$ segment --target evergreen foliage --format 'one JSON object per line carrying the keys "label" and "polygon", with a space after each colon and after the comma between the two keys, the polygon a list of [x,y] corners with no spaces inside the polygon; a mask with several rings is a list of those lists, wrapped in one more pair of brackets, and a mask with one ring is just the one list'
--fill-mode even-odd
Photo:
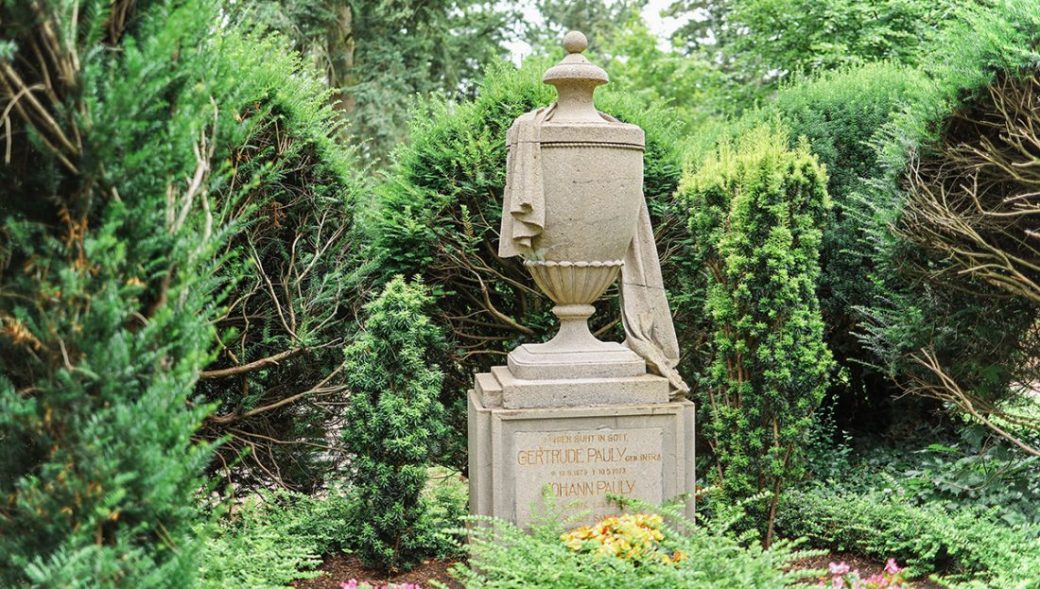
{"label": "evergreen foliage", "polygon": [[[1040,457],[1040,419],[1034,394],[1040,378],[1040,200],[1040,7],[1035,0],[675,0],[672,15],[693,14],[667,50],[639,17],[644,0],[536,1],[547,24],[525,29],[541,54],[518,69],[497,61],[519,13],[512,4],[469,1],[0,0],[0,441],[0,587],[277,588],[309,576],[326,553],[355,552],[369,565],[399,572],[426,558],[471,557],[455,571],[471,587],[786,587],[796,582],[791,545],[774,537],[806,536],[817,547],[900,560],[959,589],[1036,589],[1040,571],[1036,468]],[[683,356],[681,367],[699,402],[701,434],[714,452],[699,465],[720,491],[704,503],[715,519],[694,524],[666,505],[660,556],[634,561],[593,557],[560,541],[561,519],[541,523],[531,533],[478,517],[465,550],[440,533],[464,520],[466,492],[455,471],[439,478],[433,460],[465,465],[464,395],[474,372],[501,363],[506,351],[554,332],[551,305],[517,260],[497,257],[508,126],[516,117],[556,98],[541,74],[559,55],[558,36],[570,27],[589,28],[593,54],[614,80],[596,96],[600,109],[646,130],[645,188]],[[948,431],[925,430],[926,450],[905,451],[908,435],[889,427],[903,453],[882,449],[847,462],[852,446],[823,441],[836,427],[814,415],[831,380],[830,346],[842,369],[833,388],[840,425],[868,430],[893,421],[875,410],[893,391],[875,377],[881,372],[907,391],[964,411]],[[231,493],[279,485],[322,495],[263,491],[228,508],[205,474],[227,477]],[[620,338],[616,289],[598,303],[593,329],[606,338]],[[358,161],[382,165],[414,113],[410,136],[375,189]],[[748,506],[764,529],[765,548],[751,529],[735,536],[724,516]],[[343,469],[351,487],[328,485],[327,473]],[[435,95],[411,110],[415,95]]]}
{"label": "evergreen foliage", "polygon": [[[355,534],[357,523],[368,517],[353,510],[366,507],[354,499],[353,493],[334,488],[324,493],[308,495],[284,490],[258,492],[235,506],[234,511],[224,517],[215,531],[207,539],[204,550],[199,559],[201,586],[207,589],[242,587],[250,589],[289,589],[293,581],[318,577],[321,573],[315,570],[323,557],[357,551],[362,538]],[[466,510],[466,484],[456,475],[434,467],[430,472],[422,497],[429,502],[427,529],[435,531],[461,527]],[[438,538],[437,551],[427,556],[438,558],[456,558],[459,554],[458,546],[446,535]]]}
{"label": "evergreen foliage", "polygon": [[[320,562],[319,544],[309,531],[303,533],[293,527],[295,520],[291,504],[292,496],[265,495],[249,498],[239,507],[233,520],[222,522],[216,533],[207,541],[200,563],[200,586],[207,589],[223,589],[227,587],[247,587],[251,589],[285,589],[295,580],[317,577],[319,573],[313,570]],[[324,522],[308,521],[308,523],[338,523],[346,526],[345,520],[329,518]],[[299,503],[311,503],[304,497]]]}
{"label": "evergreen foliage", "polygon": [[239,504],[232,515],[226,517],[207,541],[200,563],[201,588],[210,589],[224,589],[230,587],[240,587],[252,589],[287,589],[293,581],[317,577],[320,573],[314,570],[323,556],[340,547],[338,540],[350,524],[348,496],[334,490],[321,498],[280,490],[274,492],[262,491]]}
{"label": "evergreen foliage", "polygon": [[888,403],[894,395],[890,381],[864,363],[876,361],[861,345],[857,336],[863,316],[856,308],[871,304],[880,293],[871,278],[875,274],[872,244],[866,242],[863,219],[870,215],[871,206],[866,196],[887,172],[874,147],[882,138],[885,126],[922,93],[923,73],[915,69],[891,63],[874,63],[811,76],[799,76],[783,86],[767,103],[734,120],[704,126],[699,134],[686,140],[687,169],[694,170],[722,141],[733,141],[756,126],[769,125],[788,130],[792,148],[804,140],[828,172],[827,188],[833,205],[828,212],[820,252],[821,273],[818,294],[825,326],[825,339],[842,370],[832,384],[831,392],[838,400],[838,426],[845,428],[870,428],[889,423]]}
{"label": "evergreen foliage", "polygon": [[1029,587],[1036,577],[1018,576],[1021,572],[1035,566],[1040,558],[1039,530],[1035,527],[1012,527],[979,509],[965,508],[950,513],[940,504],[913,505],[900,496],[880,492],[848,493],[820,487],[791,491],[783,502],[778,519],[778,530],[786,536],[808,538],[811,545],[840,552],[848,551],[880,558],[894,558],[909,565],[915,575],[926,575],[937,572],[952,581],[974,581],[976,587]]}
{"label": "evergreen foliage", "polygon": [[[755,0],[675,0],[669,11],[676,16],[691,16],[675,33],[676,39],[686,46],[687,52],[717,66],[723,77],[724,95],[730,98],[728,113],[740,113],[768,95],[780,81],[802,73],[836,69],[884,60],[913,65],[919,63],[936,30],[944,26],[965,2],[961,0]],[[966,4],[984,3],[971,0]]]}
{"label": "evergreen foliage", "polygon": [[436,550],[435,530],[431,529],[429,504],[421,495],[427,476],[427,467],[445,433],[442,407],[438,399],[444,376],[436,364],[437,353],[443,341],[440,331],[424,313],[432,301],[424,286],[396,277],[388,283],[380,296],[365,307],[366,316],[363,333],[345,350],[350,402],[343,438],[347,450],[353,454],[351,475],[353,510],[358,519],[351,522],[356,551],[366,564],[392,571],[407,569]]}
{"label": "evergreen foliage", "polygon": [[[737,505],[731,518],[700,519],[695,523],[681,516],[681,507],[665,506],[659,509],[664,518],[662,548],[673,555],[679,554],[678,562],[653,559],[628,559],[569,548],[561,539],[566,519],[551,512],[528,532],[502,521],[475,518],[468,530],[466,548],[469,558],[468,563],[456,565],[453,575],[471,589],[595,589],[606,587],[633,589],[662,589],[679,587],[693,589],[782,589],[786,587],[801,587],[810,573],[804,570],[792,570],[791,563],[813,553],[796,551],[791,543],[780,541],[767,550],[757,543],[748,546],[733,531],[735,521],[745,516]],[[657,510],[656,506],[636,505],[638,511]],[[619,534],[616,539],[623,541],[632,536]]]}
{"label": "evergreen foliage", "polygon": [[366,163],[383,165],[396,145],[407,138],[409,118],[416,95],[435,95],[453,98],[472,96],[484,66],[505,54],[504,44],[510,30],[518,21],[518,11],[507,3],[489,3],[478,0],[436,0],[421,2],[402,0],[381,0],[366,2],[342,0],[261,0],[257,2],[231,4],[230,9],[268,24],[292,39],[297,50],[309,56],[324,72],[332,90],[331,99],[346,124],[347,134]]}
{"label": "evergreen foliage", "polygon": [[[201,421],[203,439],[216,441],[231,433],[221,466],[233,463],[244,448],[253,454],[237,475],[260,472],[262,482],[313,485],[325,465],[308,443],[323,442],[328,412],[310,401],[341,391],[339,346],[351,317],[350,204],[362,188],[348,151],[336,145],[324,85],[277,39],[231,27],[214,29],[221,6],[205,0],[98,6],[79,14],[62,4],[4,5],[5,42],[11,51],[0,95],[12,116],[9,161],[0,166],[2,224],[0,318],[3,335],[3,437],[27,451],[0,460],[9,510],[3,512],[3,579],[14,585],[29,577],[47,586],[92,581],[97,586],[191,586],[200,526],[190,529],[210,447],[192,442]],[[46,88],[37,102],[27,102],[19,87]],[[280,437],[302,445],[269,444]]]}
{"label": "evergreen foliage", "polygon": [[863,219],[870,214],[864,197],[885,173],[875,148],[885,126],[922,92],[923,76],[918,70],[890,63],[874,63],[809,78],[799,78],[782,88],[770,103],[745,117],[737,127],[778,120],[790,131],[792,143],[804,139],[829,174],[827,188],[833,205],[825,225],[821,247],[821,272],[818,293],[825,325],[825,340],[843,371],[831,389],[838,399],[836,415],[842,428],[874,428],[890,422],[888,404],[894,395],[893,387],[884,377],[863,364],[875,360],[862,347],[856,335],[860,330],[861,315],[857,308],[870,304],[879,294],[870,278],[874,273],[871,247],[863,230]]}
{"label": "evergreen foliage", "polygon": [[[330,402],[344,393],[342,346],[353,330],[361,298],[359,240],[354,225],[354,208],[368,187],[351,152],[336,141],[337,118],[328,102],[329,88],[280,37],[238,33],[226,35],[211,57],[222,78],[234,83],[233,115],[244,128],[247,136],[228,146],[232,178],[228,191],[236,191],[235,215],[240,225],[227,247],[234,259],[221,272],[232,285],[226,308],[216,322],[220,334],[217,358],[202,372],[197,391],[218,406],[201,434],[213,440],[227,437],[212,468],[220,468],[240,488],[277,485],[312,491],[342,459],[342,454],[327,446],[326,431],[343,416]],[[234,470],[223,467],[238,462]]]}
{"label": "evergreen foliage", "polygon": [[705,312],[711,323],[710,364],[705,367],[701,404],[704,416],[701,423],[714,452],[715,466],[712,475],[728,500],[737,500],[764,491],[773,493],[768,512],[759,516],[766,526],[765,543],[771,542],[776,505],[786,484],[804,474],[803,452],[813,415],[828,384],[831,356],[822,340],[823,325],[816,296],[822,228],[829,202],[826,191],[826,173],[804,145],[790,151],[786,136],[764,127],[751,131],[735,146],[726,142],[693,176],[685,178],[680,193],[690,210],[690,224],[697,261],[707,269],[708,281]]}
{"label": "evergreen foliage", "polygon": [[208,361],[221,285],[213,276],[226,226],[227,210],[212,197],[224,188],[227,176],[214,153],[216,138],[236,134],[236,126],[218,118],[223,96],[211,82],[213,4],[203,1],[126,4],[97,1],[78,6],[60,2],[4,3],[0,6],[4,52],[0,57],[0,96],[7,112],[5,159],[0,169],[0,353],[0,437],[8,450],[0,454],[0,585],[7,587],[193,587],[200,542],[193,528],[201,471],[211,450],[191,437],[210,407],[194,401],[193,388],[200,369]]}
{"label": "evergreen foliage", "polygon": [[[496,255],[506,166],[506,131],[516,117],[532,109],[550,104],[556,96],[552,87],[541,83],[541,76],[549,62],[530,61],[519,69],[503,63],[489,68],[477,99],[457,105],[433,100],[415,120],[411,144],[402,148],[386,183],[377,189],[375,207],[364,223],[371,231],[372,257],[385,280],[395,274],[420,275],[438,297],[434,320],[444,329],[449,343],[437,360],[446,372],[442,400],[450,410],[450,421],[456,432],[447,461],[464,469],[465,391],[471,386],[474,369],[486,370],[519,343],[545,340],[553,331],[555,320],[549,312],[552,302],[541,294],[518,259],[501,259]],[[670,263],[684,236],[682,219],[672,211],[671,198],[681,172],[675,151],[676,120],[635,99],[597,92],[597,105],[604,111],[643,127],[646,133],[644,190],[655,224],[666,280],[670,286],[682,283],[682,275]],[[599,305],[616,311],[598,312],[593,318],[593,330],[617,330],[616,290]],[[685,320],[682,309],[676,309],[680,325]]]}
{"label": "evergreen foliage", "polygon": [[[971,508],[988,510],[996,518],[1012,526],[1029,525],[1040,528],[1040,457],[1029,456],[984,426],[961,418],[963,425],[955,432],[947,433],[948,428],[926,425],[909,434],[852,452],[848,445],[822,439],[810,467],[816,480],[840,480],[844,491],[896,490],[913,505],[942,505],[950,512]],[[1040,431],[1026,432],[1023,428],[1016,432],[1031,443],[1040,445]],[[1033,413],[1040,412],[1040,404],[1034,404]]]}

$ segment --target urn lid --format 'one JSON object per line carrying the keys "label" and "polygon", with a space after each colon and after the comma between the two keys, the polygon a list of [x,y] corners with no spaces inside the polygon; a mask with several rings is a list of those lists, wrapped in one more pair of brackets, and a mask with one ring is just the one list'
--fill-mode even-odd
{"label": "urn lid", "polygon": [[564,36],[563,45],[568,54],[563,60],[545,72],[543,82],[553,85],[559,88],[565,85],[579,87],[591,94],[597,86],[606,84],[610,81],[606,71],[592,63],[582,54],[589,45],[586,36],[578,31],[570,31]]}
{"label": "urn lid", "polygon": [[552,113],[545,119],[541,134],[541,142],[546,143],[583,141],[598,143],[610,143],[642,148],[644,141],[643,131],[638,126],[622,123],[596,109],[594,102],[594,92],[597,87],[608,83],[609,79],[607,72],[591,62],[582,54],[588,46],[587,36],[577,31],[570,31],[564,36],[563,45],[568,54],[560,62],[546,71],[542,81],[557,88],[558,99]]}

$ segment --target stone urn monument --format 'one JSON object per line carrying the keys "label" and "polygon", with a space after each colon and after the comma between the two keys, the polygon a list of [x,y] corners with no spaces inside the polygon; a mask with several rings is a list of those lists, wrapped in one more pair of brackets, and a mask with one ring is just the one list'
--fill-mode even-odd
{"label": "stone urn monument", "polygon": [[[657,503],[694,490],[693,404],[685,399],[686,386],[675,369],[679,354],[642,187],[644,132],[596,110],[593,98],[596,87],[608,83],[608,74],[581,55],[588,44],[583,33],[569,32],[563,41],[568,56],[544,74],[543,81],[557,88],[558,102],[518,117],[507,134],[508,156],[499,249],[501,257],[520,256],[539,288],[554,302],[561,329],[546,343],[521,345],[509,354],[507,364],[478,375],[469,396],[469,463],[472,512],[527,524],[544,503],[543,493],[554,494],[557,507],[579,524],[617,511],[607,495],[627,496]],[[587,321],[594,311],[593,303],[620,278],[625,342],[601,342],[590,333]]]}

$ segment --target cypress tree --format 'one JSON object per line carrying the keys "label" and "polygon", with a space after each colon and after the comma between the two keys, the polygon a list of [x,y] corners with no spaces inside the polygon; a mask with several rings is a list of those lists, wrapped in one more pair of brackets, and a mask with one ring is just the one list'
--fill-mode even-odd
{"label": "cypress tree", "polygon": [[220,130],[215,120],[217,109],[206,84],[214,7],[207,2],[145,3],[91,1],[82,6],[44,1],[0,4],[0,110],[6,110],[6,149],[0,168],[0,372],[0,530],[0,585],[7,587],[192,587],[199,541],[192,528],[198,521],[196,496],[210,448],[191,439],[208,408],[191,402],[194,380],[209,357],[218,283],[210,278],[222,236],[222,211],[212,197],[225,176],[211,158]]}

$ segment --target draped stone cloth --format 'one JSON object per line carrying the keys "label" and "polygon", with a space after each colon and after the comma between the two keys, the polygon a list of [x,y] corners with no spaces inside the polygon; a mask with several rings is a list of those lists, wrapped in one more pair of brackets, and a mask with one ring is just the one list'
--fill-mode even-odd
{"label": "draped stone cloth", "polygon": [[625,345],[642,357],[652,372],[669,379],[674,399],[689,393],[689,388],[676,369],[680,356],[679,348],[665,289],[648,208],[645,199],[641,203],[641,209],[634,238],[625,256],[621,272],[621,313],[626,336]]}
{"label": "draped stone cloth", "polygon": [[541,124],[555,111],[555,104],[525,114],[517,118],[507,133],[507,181],[504,193],[504,204],[498,254],[502,257],[518,256],[531,251],[533,238],[541,233],[545,220],[544,190],[540,143]]}
{"label": "draped stone cloth", "polygon": [[[676,370],[680,356],[678,344],[665,290],[649,212],[644,198],[633,239],[626,254],[621,271],[621,309],[626,338],[624,344],[645,360],[649,369],[669,380],[674,398],[683,395],[690,390]],[[498,255],[507,257],[530,254],[533,240],[544,229],[545,217],[544,187],[540,143],[540,130],[543,123],[552,117],[555,105],[530,112],[516,119],[507,134],[507,182],[505,187]],[[613,117],[600,113],[607,121],[616,122]]]}

